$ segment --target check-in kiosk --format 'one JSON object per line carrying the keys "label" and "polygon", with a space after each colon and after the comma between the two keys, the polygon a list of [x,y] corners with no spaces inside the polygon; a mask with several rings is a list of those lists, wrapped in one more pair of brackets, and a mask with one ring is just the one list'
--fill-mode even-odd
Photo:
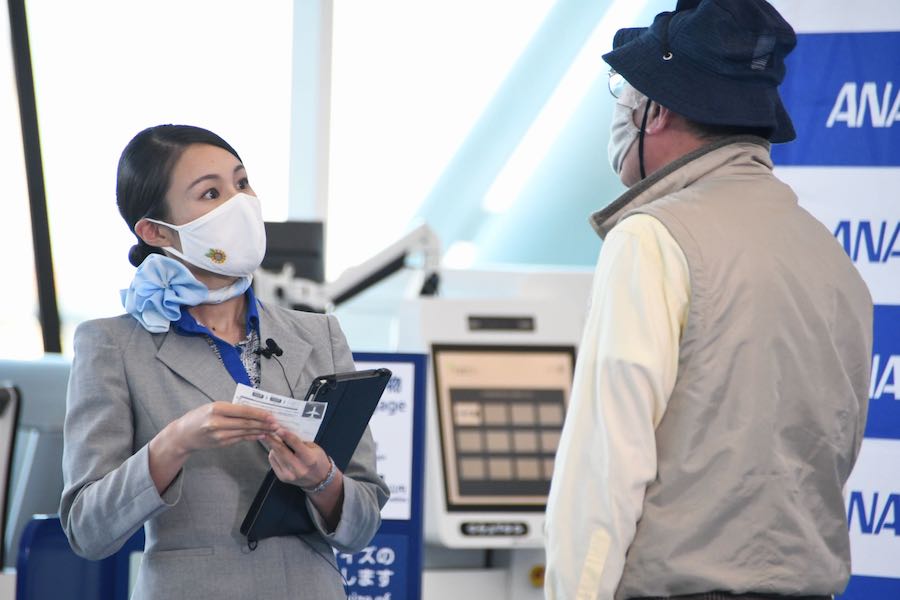
{"label": "check-in kiosk", "polygon": [[487,537],[491,546],[541,545],[542,539],[542,521],[574,369],[574,346],[512,345],[458,345],[433,344],[432,348],[434,392],[436,414],[443,486],[443,510],[433,523],[433,538],[449,547],[483,547]]}
{"label": "check-in kiosk", "polygon": [[478,285],[465,285],[462,279],[476,280],[484,274],[441,274],[448,297],[424,297],[407,303],[398,324],[399,350],[428,353],[430,360],[426,446],[425,538],[426,542],[423,596],[432,600],[449,598],[529,600],[543,598],[544,535],[545,509],[557,449],[573,379],[576,354],[587,309],[590,273],[494,274],[487,277],[494,285],[514,292],[509,297],[489,299],[459,298],[453,292],[455,286],[478,289]]}

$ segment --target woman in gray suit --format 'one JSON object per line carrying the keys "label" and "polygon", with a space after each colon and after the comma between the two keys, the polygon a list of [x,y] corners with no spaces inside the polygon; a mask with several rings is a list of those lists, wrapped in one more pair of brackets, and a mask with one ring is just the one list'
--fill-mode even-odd
{"label": "woman in gray suit", "polygon": [[[138,239],[128,258],[138,269],[130,288],[121,292],[127,315],[83,323],[76,331],[64,434],[64,489],[59,513],[72,548],[85,558],[100,559],[113,553],[143,525],[147,542],[133,597],[140,599],[198,598],[327,599],[346,597],[332,551],[355,552],[367,545],[376,531],[389,490],[376,472],[373,440],[367,431],[345,473],[341,473],[318,445],[295,438],[263,410],[230,403],[238,382],[280,395],[297,396],[318,375],[355,369],[348,346],[335,317],[290,311],[256,301],[249,284],[265,252],[265,233],[259,204],[237,152],[217,135],[197,127],[165,125],[143,130],[125,147],[118,166],[117,201],[120,212]],[[263,539],[252,551],[238,529],[269,467],[281,480],[303,488],[317,530],[314,534]],[[260,340],[271,339],[284,351],[278,364],[260,352]]]}

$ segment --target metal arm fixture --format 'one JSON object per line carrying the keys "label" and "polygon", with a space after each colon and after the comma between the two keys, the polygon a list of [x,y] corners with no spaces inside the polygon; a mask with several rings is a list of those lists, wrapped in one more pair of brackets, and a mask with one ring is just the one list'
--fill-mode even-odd
{"label": "metal arm fixture", "polygon": [[[408,267],[417,267],[420,280],[416,285],[419,295],[427,296],[436,295],[439,281],[438,271],[441,250],[440,239],[430,226],[422,224],[368,260],[343,272],[335,281],[328,283],[318,283],[307,279],[296,277],[293,266],[287,263],[280,272],[274,273],[259,269],[254,276],[254,287],[258,297],[290,308],[315,312],[327,312],[402,269]],[[421,264],[409,264],[408,259],[417,254],[422,254]]]}

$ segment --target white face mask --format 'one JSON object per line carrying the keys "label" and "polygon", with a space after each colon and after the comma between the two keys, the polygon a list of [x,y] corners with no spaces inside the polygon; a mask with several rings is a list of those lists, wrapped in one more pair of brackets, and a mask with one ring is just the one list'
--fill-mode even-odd
{"label": "white face mask", "polygon": [[610,164],[614,172],[621,176],[624,160],[629,150],[638,138],[640,131],[633,121],[633,112],[646,100],[646,96],[643,95],[630,85],[625,84],[621,97],[616,100],[610,131],[608,150]]}
{"label": "white face mask", "polygon": [[152,219],[147,221],[167,226],[178,232],[182,249],[180,252],[172,247],[162,248],[170,253],[199,268],[226,276],[249,277],[261,264],[266,248],[266,235],[259,199],[244,193],[238,193],[215,209],[188,223],[178,226]]}

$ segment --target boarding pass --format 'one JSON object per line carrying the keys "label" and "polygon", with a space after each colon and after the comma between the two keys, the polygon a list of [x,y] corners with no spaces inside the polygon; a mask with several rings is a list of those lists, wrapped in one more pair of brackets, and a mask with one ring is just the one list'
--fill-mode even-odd
{"label": "boarding pass", "polygon": [[250,406],[263,409],[275,416],[278,424],[298,436],[302,441],[314,441],[321,425],[327,408],[327,402],[303,401],[273,394],[238,383],[232,402],[236,404]]}

